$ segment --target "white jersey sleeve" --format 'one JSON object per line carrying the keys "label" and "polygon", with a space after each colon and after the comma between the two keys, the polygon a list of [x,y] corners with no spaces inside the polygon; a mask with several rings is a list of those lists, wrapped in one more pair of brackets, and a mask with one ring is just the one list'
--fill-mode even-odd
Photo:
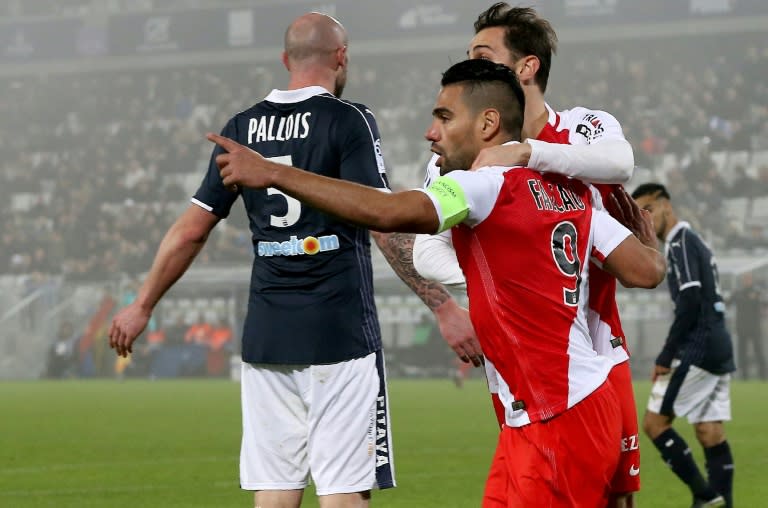
{"label": "white jersey sleeve", "polygon": [[420,275],[426,279],[438,282],[446,286],[461,289],[466,289],[466,282],[462,271],[459,265],[452,243],[451,232],[448,230],[436,235],[416,235],[413,248],[413,265]]}
{"label": "white jersey sleeve", "polygon": [[624,183],[631,178],[634,167],[634,158],[632,148],[625,138],[621,126],[615,117],[606,112],[578,107],[557,113],[559,120],[555,128],[558,134],[563,136],[558,143],[528,138],[525,142],[531,145],[532,151],[528,166],[541,172],[553,172],[596,183]]}
{"label": "white jersey sleeve", "polygon": [[[413,247],[413,264],[418,273],[426,279],[438,282],[444,285],[461,290],[466,290],[466,282],[462,271],[459,265],[452,243],[451,232],[447,230],[435,235],[416,235]],[[439,156],[435,153],[428,162],[425,174],[424,189],[428,188],[440,175],[440,169],[435,163]]]}
{"label": "white jersey sleeve", "polygon": [[598,266],[602,266],[602,262],[611,254],[616,247],[632,234],[629,230],[613,218],[605,210],[597,209],[593,209],[591,226],[592,225],[593,242],[591,256]]}

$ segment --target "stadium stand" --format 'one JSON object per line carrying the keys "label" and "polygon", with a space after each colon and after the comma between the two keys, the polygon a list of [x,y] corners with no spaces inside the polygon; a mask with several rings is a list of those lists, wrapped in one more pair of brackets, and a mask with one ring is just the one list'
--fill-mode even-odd
{"label": "stadium stand", "polygon": [[[275,63],[226,63],[119,71],[94,70],[66,73],[0,74],[0,117],[16,121],[0,121],[0,222],[0,284],[3,301],[18,302],[42,286],[56,287],[55,302],[69,301],[61,295],[77,286],[96,287],[98,282],[131,280],[149,268],[155,248],[170,222],[185,205],[204,173],[211,147],[202,139],[206,131],[218,131],[229,116],[263,97],[280,79],[281,68],[275,54]],[[648,180],[663,181],[674,195],[679,214],[694,223],[719,254],[736,259],[768,259],[768,84],[768,48],[763,34],[734,34],[646,40],[641,47],[632,41],[570,44],[559,53],[547,95],[555,108],[574,104],[604,108],[618,116],[635,151],[637,170],[629,187]],[[463,54],[419,53],[354,57],[346,95],[370,104],[377,115],[392,184],[396,189],[420,186],[429,146],[423,139],[440,73]],[[251,256],[250,234],[240,208],[218,229],[196,262],[196,267],[249,267]],[[47,3],[76,14],[92,2],[74,0],[70,2],[12,2],[5,8],[17,16],[51,15],[52,11],[27,12]],[[15,329],[7,328],[0,338],[0,348],[10,348]],[[377,252],[374,266],[379,277],[389,274],[385,263]],[[30,333],[52,336],[56,329],[52,323]],[[98,291],[86,299],[91,310],[98,306]],[[195,2],[178,2],[177,9]]]}

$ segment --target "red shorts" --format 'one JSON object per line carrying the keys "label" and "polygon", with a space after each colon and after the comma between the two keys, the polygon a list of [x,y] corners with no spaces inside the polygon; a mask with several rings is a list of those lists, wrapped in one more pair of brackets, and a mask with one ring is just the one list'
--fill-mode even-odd
{"label": "red shorts", "polygon": [[618,467],[611,483],[611,492],[618,494],[636,492],[640,490],[640,456],[637,413],[634,395],[629,360],[613,367],[609,374],[608,378],[611,382],[618,397],[622,416],[621,455]]}
{"label": "red shorts", "polygon": [[503,427],[486,484],[482,508],[526,508],[540,506],[555,508],[593,508],[607,505],[610,492],[610,483],[618,464],[620,452],[616,444],[620,438],[621,418],[618,400],[609,380],[578,404],[552,419],[520,427]]}

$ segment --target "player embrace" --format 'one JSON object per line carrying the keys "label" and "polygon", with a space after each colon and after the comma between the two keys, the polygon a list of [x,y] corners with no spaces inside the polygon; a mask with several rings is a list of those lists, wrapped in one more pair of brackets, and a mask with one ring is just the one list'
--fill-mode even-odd
{"label": "player embrace", "polygon": [[[634,163],[632,149],[615,117],[607,112],[580,107],[555,112],[545,101],[553,54],[557,48],[557,36],[548,21],[531,8],[512,7],[501,1],[480,14],[474,25],[475,35],[468,47],[469,58],[485,59],[506,65],[514,70],[525,94],[525,111],[522,132],[524,143],[483,148],[471,166],[477,167],[491,165],[525,165],[539,171],[562,174],[594,183],[605,203],[620,213],[623,221],[645,245],[655,248],[658,244],[648,215],[641,212],[620,185],[631,177]],[[632,507],[632,493],[640,489],[640,458],[637,415],[629,362],[629,354],[615,298],[616,279],[597,264],[589,263],[589,306],[586,314],[594,351],[613,360],[610,377],[619,395],[622,412],[621,460],[613,480],[611,506]],[[450,239],[450,231],[440,235],[420,235],[414,245],[414,266],[426,277],[451,286],[463,280]],[[492,362],[486,362],[485,368],[500,424],[504,422],[498,398],[499,387]],[[448,168],[435,166],[436,155],[427,167],[427,185]]]}

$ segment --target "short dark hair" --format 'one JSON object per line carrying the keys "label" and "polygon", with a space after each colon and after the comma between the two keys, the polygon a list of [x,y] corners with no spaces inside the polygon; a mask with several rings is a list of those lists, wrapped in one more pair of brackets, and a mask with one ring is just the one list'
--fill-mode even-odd
{"label": "short dark hair", "polygon": [[634,199],[645,196],[650,195],[656,198],[662,197],[663,198],[670,199],[670,196],[665,186],[659,183],[651,182],[649,183],[644,183],[639,186],[632,192],[631,197]]}
{"label": "short dark hair", "polygon": [[507,66],[482,59],[471,59],[458,62],[445,71],[441,83],[443,87],[455,84],[460,84],[464,86],[464,96],[468,104],[475,108],[492,108],[498,110],[501,116],[501,125],[503,130],[519,141],[523,123],[523,115],[525,108],[525,96],[515,72]]}
{"label": "short dark hair", "polygon": [[556,33],[549,22],[543,18],[531,7],[512,7],[505,2],[498,2],[480,14],[474,24],[475,33],[490,27],[501,27],[505,29],[505,45],[513,54],[517,58],[533,55],[539,59],[540,67],[535,77],[535,82],[541,88],[542,93],[546,91],[551,65],[552,55],[556,53],[558,41]]}

